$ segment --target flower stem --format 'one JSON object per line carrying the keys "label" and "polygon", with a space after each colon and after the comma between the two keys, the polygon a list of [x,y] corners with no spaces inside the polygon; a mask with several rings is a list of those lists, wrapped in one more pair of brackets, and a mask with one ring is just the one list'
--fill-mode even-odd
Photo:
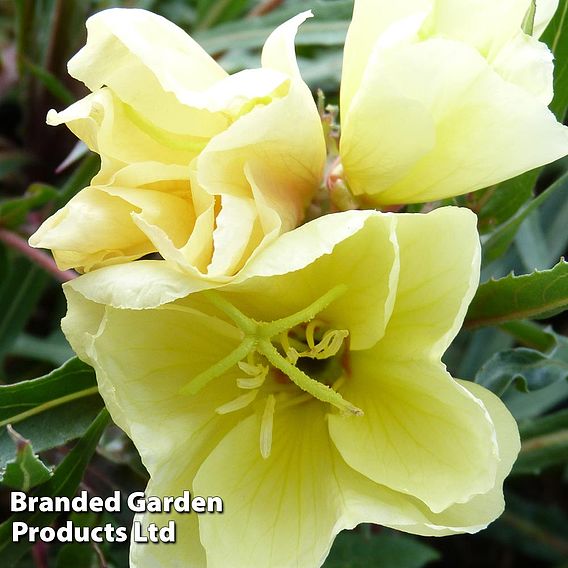
{"label": "flower stem", "polygon": [[0,229],[0,241],[4,242],[9,247],[23,254],[33,262],[51,274],[57,280],[64,283],[73,279],[78,276],[75,272],[70,270],[64,271],[59,270],[52,257],[40,250],[32,248],[25,240],[18,235],[5,229]]}

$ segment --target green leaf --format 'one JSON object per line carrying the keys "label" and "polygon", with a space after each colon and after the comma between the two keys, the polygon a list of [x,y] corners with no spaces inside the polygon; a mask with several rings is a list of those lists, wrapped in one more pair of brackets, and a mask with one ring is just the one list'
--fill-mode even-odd
{"label": "green leaf", "polygon": [[9,426],[8,432],[16,447],[16,456],[14,460],[8,463],[1,481],[5,485],[9,487],[27,492],[32,488],[49,480],[52,474],[50,469],[35,455],[30,441],[19,435],[14,429]]}
{"label": "green leaf", "polygon": [[519,390],[526,392],[542,389],[556,382],[568,379],[568,362],[555,358],[553,354],[547,355],[531,349],[523,348],[518,348],[499,352],[487,361],[476,375],[475,382],[487,388],[499,396],[503,394],[513,382]]}
{"label": "green leaf", "polygon": [[71,543],[63,546],[60,550],[56,559],[55,568],[67,568],[71,567],[90,568],[98,568],[100,565],[97,559],[96,553],[94,549],[90,544],[84,543]]}
{"label": "green leaf", "polygon": [[[52,496],[56,495],[70,497],[74,496],[88,464],[96,448],[99,439],[110,420],[108,412],[104,408],[98,415],[85,434],[57,468],[51,479],[36,489],[33,494],[40,496]],[[19,560],[31,546],[31,543],[24,541],[12,542],[12,526],[14,522],[19,521],[24,522],[29,526],[41,527],[50,525],[57,517],[59,513],[37,512],[30,513],[16,513],[0,525],[0,553],[3,568],[10,568],[15,566]]]}
{"label": "green leaf", "polygon": [[560,430],[564,430],[568,429],[568,409],[564,409],[543,417],[536,417],[524,420],[519,425],[519,429],[522,439],[527,439],[534,438],[538,436],[546,435]]}
{"label": "green leaf", "polygon": [[0,227],[17,228],[24,222],[28,213],[33,209],[41,206],[56,198],[59,192],[56,188],[44,184],[36,183],[31,185],[22,197],[0,201]]}
{"label": "green leaf", "polygon": [[564,464],[568,463],[568,428],[530,439],[523,442],[519,456],[513,468],[513,474],[538,474],[545,469],[560,464]]}
{"label": "green leaf", "polygon": [[31,160],[25,153],[17,151],[4,151],[0,153],[0,179],[4,178],[10,174],[17,171],[25,164]]}
{"label": "green leaf", "polygon": [[[62,444],[83,434],[102,405],[102,401],[97,393],[96,381],[93,369],[75,357],[49,374],[39,378],[6,386],[0,386],[0,426],[11,424],[18,424],[18,431],[31,441],[36,451],[42,451]],[[4,428],[0,435],[0,468],[13,457],[14,449]]]}
{"label": "green leaf", "polygon": [[48,337],[40,338],[22,332],[17,338],[15,343],[8,353],[12,356],[16,356],[49,362],[59,367],[75,355],[61,331],[58,329]]}
{"label": "green leaf", "polygon": [[529,215],[535,211],[548,199],[557,192],[568,192],[568,171],[550,186],[542,193],[519,210],[516,214],[501,225],[492,233],[482,240],[483,248],[483,263],[487,264],[502,256],[507,250],[514,239],[517,232],[522,223]]}
{"label": "green leaf", "polygon": [[521,320],[504,323],[499,328],[509,334],[525,347],[529,347],[541,351],[548,351],[557,345],[556,336],[550,328],[543,328],[537,323],[527,320]]}
{"label": "green leaf", "polygon": [[71,174],[59,192],[57,200],[57,206],[62,207],[76,194],[83,188],[88,186],[91,180],[98,171],[100,167],[100,159],[98,155],[92,153],[85,157]]}
{"label": "green leaf", "polygon": [[11,265],[1,288],[0,303],[0,362],[11,347],[33,312],[38,301],[49,279],[48,275],[39,267],[30,263],[26,258],[16,257]]}
{"label": "green leaf", "polygon": [[197,5],[197,25],[195,30],[204,30],[224,21],[235,19],[248,7],[249,0],[198,0]]}
{"label": "green leaf", "polygon": [[[305,1],[285,3],[283,7],[265,16],[223,24],[209,30],[195,33],[194,37],[208,53],[219,53],[230,49],[261,48],[267,38],[277,25],[294,16],[306,9]],[[352,0],[330,0],[328,1],[313,1],[308,7],[312,8],[315,17],[306,21],[300,28],[296,41],[296,45],[343,45],[345,40],[353,5]]]}
{"label": "green leaf", "polygon": [[356,531],[344,531],[339,534],[334,543],[330,554],[324,565],[324,568],[363,568],[367,567],[380,568],[420,568],[439,558],[439,552],[414,538],[390,531],[377,534],[366,534],[361,530]]}
{"label": "green leaf", "polygon": [[45,88],[62,103],[67,106],[71,105],[75,100],[74,96],[57,77],[45,69],[38,65],[36,65],[25,58],[24,63],[25,67],[29,70],[31,74],[38,78]]}
{"label": "green leaf", "polygon": [[562,260],[552,269],[519,276],[511,274],[504,278],[490,281],[480,285],[467,313],[465,325],[469,328],[493,325],[514,320],[546,318],[561,312],[568,307],[568,263]]}
{"label": "green leaf", "polygon": [[509,389],[503,397],[503,400],[514,417],[519,421],[536,417],[543,414],[568,400],[568,381],[558,381],[542,389],[526,393],[515,389]]}
{"label": "green leaf", "polygon": [[554,85],[554,98],[550,106],[551,109],[559,120],[562,122],[566,114],[566,109],[568,105],[568,2],[564,0],[560,2],[559,7],[551,22],[542,37],[542,41],[548,44],[555,56]]}
{"label": "green leaf", "polygon": [[559,258],[550,258],[549,248],[542,228],[539,209],[532,213],[521,225],[515,239],[515,245],[525,268],[528,271],[549,269]]}
{"label": "green leaf", "polygon": [[479,212],[479,226],[480,232],[485,233],[502,224],[513,216],[533,195],[533,190],[542,168],[537,168],[513,178],[500,183],[487,190],[491,192],[489,198]]}
{"label": "green leaf", "polygon": [[545,502],[537,492],[537,501],[532,502],[507,492],[505,496],[507,507],[503,515],[484,532],[486,536],[508,544],[509,551],[519,550],[530,557],[547,560],[547,563],[514,562],[512,566],[555,566],[550,562],[559,561],[568,558],[568,542],[566,538],[568,531],[568,519],[564,511],[557,505]]}

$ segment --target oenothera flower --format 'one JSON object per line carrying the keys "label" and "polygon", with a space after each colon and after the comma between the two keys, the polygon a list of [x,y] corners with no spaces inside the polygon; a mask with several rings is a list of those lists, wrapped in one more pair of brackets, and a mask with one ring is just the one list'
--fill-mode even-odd
{"label": "oenothera flower", "polygon": [[553,97],[553,57],[547,46],[537,40],[557,8],[557,0],[537,0],[534,22],[530,11],[532,0],[355,0],[354,12],[345,47],[341,94],[342,133],[340,150],[345,180],[355,194],[366,194],[377,204],[422,202],[461,194],[489,186],[568,154],[568,131],[547,108]]}
{"label": "oenothera flower", "polygon": [[246,70],[230,76],[196,43],[178,27],[163,18],[142,10],[112,9],[98,13],[87,21],[88,39],[85,47],[69,62],[69,72],[94,92],[60,113],[49,112],[48,124],[65,124],[94,151],[101,155],[102,168],[91,184],[45,222],[30,240],[32,246],[51,249],[60,269],[75,268],[83,273],[105,265],[127,262],[154,252],[185,270],[221,278],[235,274],[259,248],[281,233],[297,226],[303,217],[305,208],[319,185],[326,152],[319,115],[310,91],[300,78],[294,51],[294,38],[298,25],[310,15],[306,12],[281,25],[266,41],[262,55],[262,69]]}
{"label": "oenothera flower", "polygon": [[[460,326],[478,281],[479,247],[474,215],[466,209],[444,208],[425,215],[401,215],[356,211],[324,216],[282,236],[261,252],[231,283],[209,291],[160,262],[143,261],[126,266],[101,268],[64,285],[70,308],[62,326],[78,355],[95,367],[101,393],[116,423],[133,438],[152,477],[147,492],[159,496],[180,494],[186,488],[198,495],[219,495],[225,500],[223,515],[177,515],[177,547],[133,545],[130,564],[135,567],[175,566],[246,567],[321,566],[338,531],[368,521],[427,536],[479,531],[500,514],[503,507],[502,485],[520,445],[514,420],[497,397],[477,385],[453,379],[439,360]],[[141,520],[164,525],[170,517],[147,514]],[[156,309],[140,309],[154,302]]]}

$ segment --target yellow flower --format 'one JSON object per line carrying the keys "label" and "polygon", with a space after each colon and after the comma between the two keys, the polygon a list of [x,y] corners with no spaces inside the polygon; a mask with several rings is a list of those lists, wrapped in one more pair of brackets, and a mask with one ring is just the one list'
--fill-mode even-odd
{"label": "yellow flower", "polygon": [[180,275],[163,263],[147,261],[99,269],[64,285],[70,308],[62,326],[75,351],[96,369],[100,391],[116,423],[134,440],[151,475],[148,495],[177,495],[188,488],[196,495],[223,497],[223,515],[141,515],[138,519],[163,525],[173,517],[178,527],[176,547],[132,545],[131,566],[138,568],[172,565],[217,568],[321,566],[338,531],[369,521],[420,535],[439,535],[479,531],[503,511],[502,483],[519,451],[518,433],[513,418],[495,396],[478,385],[453,379],[439,360],[460,327],[478,282],[480,250],[475,216],[466,209],[443,208],[426,215],[385,214],[372,211],[354,211],[324,216],[282,236],[258,254],[230,284],[204,291],[204,281]]}
{"label": "yellow flower", "polygon": [[555,0],[538,1],[532,36],[521,30],[532,0],[407,0],[400,2],[385,0],[355,0],[354,13],[345,46],[341,96],[342,133],[340,153],[346,181],[354,194],[367,194],[376,204],[397,204],[428,201],[461,194],[489,186],[560,158],[568,153],[568,131],[547,108],[553,97],[553,57],[547,46],[537,40],[558,6]]}
{"label": "yellow flower", "polygon": [[32,246],[51,249],[60,269],[75,268],[83,273],[106,265],[126,262],[154,252],[183,270],[221,280],[238,272],[255,252],[283,232],[296,227],[303,218],[305,208],[319,186],[325,157],[325,148],[320,119],[312,94],[300,77],[294,53],[294,39],[298,26],[310,15],[306,11],[277,28],[264,44],[261,69],[246,70],[230,76],[182,30],[160,16],[139,9],[112,9],[98,13],[87,21],[88,39],[85,47],[69,62],[69,73],[86,84],[93,93],[61,112],[49,111],[48,124],[65,124],[94,151],[101,155],[101,169],[90,185],[44,223],[29,241]]}

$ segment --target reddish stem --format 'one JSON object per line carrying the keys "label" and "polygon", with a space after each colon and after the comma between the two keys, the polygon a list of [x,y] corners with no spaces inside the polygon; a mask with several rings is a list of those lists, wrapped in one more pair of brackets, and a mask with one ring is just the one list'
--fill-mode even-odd
{"label": "reddish stem", "polygon": [[272,11],[282,4],[284,0],[265,0],[262,2],[249,12],[248,17],[256,17],[264,15]]}
{"label": "reddish stem", "polygon": [[35,544],[32,548],[32,554],[34,565],[38,568],[48,568],[47,548],[46,544],[40,541]]}
{"label": "reddish stem", "polygon": [[5,229],[0,229],[0,241],[4,242],[9,247],[21,253],[48,272],[57,280],[64,283],[78,277],[77,273],[71,270],[60,271],[55,262],[51,256],[40,250],[30,247],[26,240],[14,233]]}

